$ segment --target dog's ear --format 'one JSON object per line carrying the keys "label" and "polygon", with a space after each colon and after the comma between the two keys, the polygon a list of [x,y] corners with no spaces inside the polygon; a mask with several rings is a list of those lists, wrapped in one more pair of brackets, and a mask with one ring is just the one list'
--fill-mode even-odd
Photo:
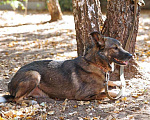
{"label": "dog's ear", "polygon": [[97,46],[104,46],[105,44],[104,37],[101,33],[97,31],[94,31],[89,34],[92,36],[92,37],[94,41]]}

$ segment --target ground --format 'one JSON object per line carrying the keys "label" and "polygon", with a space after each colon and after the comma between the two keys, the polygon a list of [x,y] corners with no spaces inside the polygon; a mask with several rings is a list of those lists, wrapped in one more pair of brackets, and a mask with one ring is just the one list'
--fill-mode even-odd
{"label": "ground", "polygon": [[[74,120],[97,120],[101,119],[112,120],[150,120],[150,97],[149,99],[150,92],[150,51],[149,53],[150,45],[150,12],[146,11],[141,14],[140,18],[139,31],[137,39],[136,50],[136,55],[135,59],[137,59],[139,66],[140,64],[139,70],[143,73],[144,77],[137,76],[130,80],[126,80],[126,93],[129,94],[127,97],[123,97],[115,101],[111,101],[107,98],[101,101],[78,101],[70,100],[60,101],[56,101],[52,103],[47,103],[43,102],[39,104],[28,104],[24,103],[20,104],[10,103],[0,103],[0,119],[15,119],[13,120],[22,119],[37,119],[42,120],[46,119],[53,120],[67,120],[65,119]],[[76,43],[75,36],[74,19],[72,15],[64,15],[62,20],[56,22],[48,23],[44,23],[45,21],[49,21],[50,17],[48,13],[44,12],[40,13],[32,12],[25,16],[21,13],[17,13],[12,11],[0,11],[0,94],[7,94],[7,85],[10,80],[17,70],[22,66],[35,60],[50,59],[62,60],[75,58],[77,55]]]}

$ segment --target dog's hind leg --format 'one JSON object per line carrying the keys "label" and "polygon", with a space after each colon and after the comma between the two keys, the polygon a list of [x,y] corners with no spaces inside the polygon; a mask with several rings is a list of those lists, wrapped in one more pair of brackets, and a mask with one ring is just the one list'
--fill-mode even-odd
{"label": "dog's hind leg", "polygon": [[49,102],[54,103],[55,100],[51,99],[42,89],[41,91],[42,86],[38,85],[40,86],[38,86],[31,91],[28,95],[30,97],[35,98],[38,103],[45,102]]}
{"label": "dog's hind leg", "polygon": [[[15,97],[13,101],[16,102],[22,101],[24,99],[28,97],[28,93],[29,95],[31,91],[36,88],[36,85],[37,87],[40,81],[41,77],[39,73],[35,71],[28,71],[26,72],[22,72],[15,76],[9,84],[9,88],[10,94],[14,96]],[[16,85],[17,83],[17,87]]]}

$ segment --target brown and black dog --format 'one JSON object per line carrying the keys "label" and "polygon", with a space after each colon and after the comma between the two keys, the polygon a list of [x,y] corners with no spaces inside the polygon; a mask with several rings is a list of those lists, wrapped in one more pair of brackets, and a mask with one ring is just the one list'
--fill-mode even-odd
{"label": "brown and black dog", "polygon": [[[100,35],[100,32],[95,31],[91,33],[91,35],[95,43],[95,45],[89,50],[85,56],[81,56],[76,58],[72,60],[60,61],[47,60],[39,61],[35,61],[20,68],[14,76],[8,85],[8,89],[11,95],[7,95],[0,97],[0,101],[10,101],[10,99],[15,102],[21,101],[30,97],[38,99],[39,98],[49,98],[62,100],[61,99],[86,100],[92,100],[96,99],[98,100],[106,96],[101,93],[104,89],[105,76],[105,72],[110,71],[112,67],[109,65],[113,62],[122,65],[126,65],[128,60],[133,56],[128,52],[123,49],[120,42],[118,40]],[[114,82],[110,81],[110,86],[115,86],[116,84]]]}

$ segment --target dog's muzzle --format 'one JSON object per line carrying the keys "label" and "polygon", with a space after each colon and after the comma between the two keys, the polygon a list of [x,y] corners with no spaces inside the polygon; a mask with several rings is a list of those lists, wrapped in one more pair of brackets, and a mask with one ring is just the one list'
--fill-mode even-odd
{"label": "dog's muzzle", "polygon": [[129,60],[132,58],[132,54],[128,53],[125,54],[125,55],[119,58],[115,57],[113,58],[113,62],[114,62],[119,65],[125,65],[126,66],[127,65]]}

